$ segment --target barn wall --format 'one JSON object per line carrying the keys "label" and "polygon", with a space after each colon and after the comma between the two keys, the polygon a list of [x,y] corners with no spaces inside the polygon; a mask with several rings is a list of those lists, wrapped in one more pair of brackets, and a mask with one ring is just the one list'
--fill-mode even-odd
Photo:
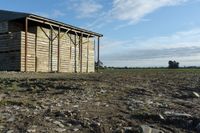
{"label": "barn wall", "polygon": [[94,72],[95,70],[95,64],[94,59],[95,61],[94,56],[95,58],[94,51],[95,51],[94,48],[94,43],[90,40],[88,44],[88,72]]}
{"label": "barn wall", "polygon": [[4,33],[8,32],[8,22],[0,22],[0,33]]}
{"label": "barn wall", "polygon": [[[80,37],[81,36],[77,36],[76,39],[77,45],[75,46],[73,42],[75,42],[75,35],[71,34],[68,35],[63,32],[59,33],[62,38],[60,38],[60,57],[58,61],[58,37],[57,38],[58,31],[51,32],[50,28],[42,28],[38,26],[33,27],[29,27],[28,37],[27,52],[27,71],[34,72],[53,72],[51,71],[68,72],[81,72],[81,45],[79,45]],[[25,71],[25,32],[18,32],[23,30],[23,25],[19,23],[15,22],[0,22],[0,35],[1,33],[0,40],[0,63],[5,62],[0,66],[0,70],[11,70],[15,71],[18,70]],[[83,37],[82,52],[82,72],[94,72],[94,46],[93,42],[89,39]],[[51,44],[50,38],[54,38],[54,40]],[[60,64],[58,69],[58,62]],[[76,66],[74,65],[76,60]],[[77,56],[75,60],[75,55]],[[75,53],[76,50],[76,54]]]}
{"label": "barn wall", "polygon": [[[21,37],[20,32],[14,32],[16,33],[5,34],[1,34],[0,37],[0,71],[20,71],[20,45]],[[2,30],[3,32],[6,30]]]}
{"label": "barn wall", "polygon": [[[58,31],[54,31],[54,33],[52,30],[52,39],[56,39],[52,42],[51,50],[53,51],[51,51],[52,55],[52,62],[51,60],[52,64],[52,71],[56,72],[57,70],[58,72],[58,39],[57,34],[58,36]],[[50,37],[51,39],[51,36]]]}
{"label": "barn wall", "polygon": [[60,36],[63,37],[60,40],[60,72],[74,72],[72,68],[72,54],[71,56],[72,51],[72,47],[73,45],[68,36],[62,32],[61,32]]}
{"label": "barn wall", "polygon": [[94,52],[94,42],[93,44],[92,39],[83,38],[82,51],[82,72],[93,72],[95,71],[94,67],[95,69],[94,55],[95,57]]}
{"label": "barn wall", "polygon": [[[58,39],[57,35],[59,31],[55,30],[51,33],[51,30],[47,28],[42,27],[37,27],[36,38],[36,43],[37,51],[36,55],[37,61],[37,71],[42,72],[60,71],[61,72],[75,72],[75,68],[77,73],[81,71],[80,65],[81,61],[80,56],[80,45],[78,45],[81,37],[77,36],[76,39],[77,45],[75,46],[73,42],[75,42],[75,35],[71,34],[69,34],[69,36],[63,32],[60,33],[60,44],[60,58],[58,61]],[[85,42],[82,47],[83,53],[82,51],[83,56],[82,63],[82,72],[94,72],[94,45],[92,41],[85,38],[83,38],[83,42]],[[51,40],[50,42],[49,37],[50,39],[52,34],[53,41],[51,46]],[[58,66],[58,62],[60,62],[59,69]],[[76,52],[76,60],[75,57],[75,50]],[[75,64],[75,60],[76,62],[76,67]]]}
{"label": "barn wall", "polygon": [[[27,71],[30,72],[35,72],[35,34],[31,33],[28,33],[28,37],[27,42],[28,40],[27,47]],[[21,63],[20,61],[21,67],[21,71],[25,71],[25,32],[21,32],[21,53],[20,51],[21,55],[20,54],[21,58]]]}
{"label": "barn wall", "polygon": [[8,22],[7,21],[3,22],[0,22],[0,33],[13,32],[11,33],[15,32],[19,32],[23,30],[23,24],[18,22],[12,21]]}
{"label": "barn wall", "polygon": [[[50,72],[50,60],[49,62],[50,56],[50,42],[48,38],[39,27],[37,27],[36,40],[36,52],[37,64],[36,62],[37,66],[37,72]],[[50,33],[48,29],[43,28],[43,29],[46,33],[49,37],[50,35]]]}
{"label": "barn wall", "polygon": [[9,21],[11,22],[8,22],[8,31],[11,32],[16,32],[23,31],[24,27],[25,26],[21,23],[13,21]]}

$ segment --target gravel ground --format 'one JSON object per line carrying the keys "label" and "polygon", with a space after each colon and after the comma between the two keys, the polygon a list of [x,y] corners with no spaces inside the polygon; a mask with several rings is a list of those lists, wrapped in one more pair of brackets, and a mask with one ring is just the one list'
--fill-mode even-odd
{"label": "gravel ground", "polygon": [[98,73],[88,74],[44,73],[26,73],[4,72],[0,72],[0,132],[7,133],[38,133],[47,132],[52,133],[57,132],[96,133],[170,133],[189,133],[200,132],[200,70],[150,70],[109,70]]}

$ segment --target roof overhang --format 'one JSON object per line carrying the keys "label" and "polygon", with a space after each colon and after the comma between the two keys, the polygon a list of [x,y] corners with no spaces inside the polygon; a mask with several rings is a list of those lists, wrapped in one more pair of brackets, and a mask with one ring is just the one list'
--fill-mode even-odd
{"label": "roof overhang", "polygon": [[94,32],[81,28],[67,24],[51,19],[40,16],[33,14],[18,12],[8,11],[4,10],[0,10],[0,22],[7,21],[12,21],[20,19],[26,19],[36,22],[49,25],[59,28],[69,30],[72,32],[75,32],[75,34],[83,34],[87,36],[94,37],[103,37],[103,35],[98,33]]}
{"label": "roof overhang", "polygon": [[89,36],[92,36],[103,37],[103,35],[98,33],[94,32],[81,28],[77,27],[67,24],[57,21],[50,19],[45,18],[40,16],[34,15],[29,15],[27,18],[27,19],[38,22],[45,24],[51,25],[59,28],[60,27],[62,29],[64,29],[76,32],[80,34],[85,34]]}

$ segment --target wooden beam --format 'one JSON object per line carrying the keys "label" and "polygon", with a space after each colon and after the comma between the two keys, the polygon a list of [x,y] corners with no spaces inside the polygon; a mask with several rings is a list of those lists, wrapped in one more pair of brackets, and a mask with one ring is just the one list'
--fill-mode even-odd
{"label": "wooden beam", "polygon": [[75,73],[77,73],[77,61],[76,56],[77,58],[76,52],[77,52],[76,47],[77,45],[76,44],[77,38],[75,34],[75,43],[74,48],[75,46],[75,52],[74,50],[75,54],[74,52],[75,58]]}
{"label": "wooden beam", "polygon": [[[55,32],[55,31],[52,25],[50,23],[50,26],[55,36],[59,35]],[[60,28],[60,27],[61,26],[57,27]]]}
{"label": "wooden beam", "polygon": [[98,45],[97,43],[98,47],[98,48],[97,52],[98,50],[97,55],[98,53],[97,58],[97,72],[99,72],[100,62],[100,37],[98,37]]}
{"label": "wooden beam", "polygon": [[25,21],[25,72],[27,72],[27,52],[28,38],[28,18],[26,18]]}
{"label": "wooden beam", "polygon": [[65,30],[67,31],[59,38],[61,39],[65,36],[63,35],[69,34],[67,33],[71,30],[67,29],[69,30]]}
{"label": "wooden beam", "polygon": [[57,50],[58,54],[57,65],[58,65],[57,68],[58,73],[60,70],[60,28],[59,26],[58,33],[58,52]]}
{"label": "wooden beam", "polygon": [[75,45],[76,45],[76,42],[74,42],[70,35],[67,33],[68,37],[69,37],[71,42]]}
{"label": "wooden beam", "polygon": [[80,42],[79,46],[80,44],[80,52],[79,50],[80,54],[80,71],[82,74],[82,57],[83,53],[82,55],[83,51],[82,47],[83,43],[82,45],[83,39],[83,34],[81,34],[80,39],[79,43]]}
{"label": "wooden beam", "polygon": [[88,74],[89,68],[89,44],[87,42],[87,64],[86,71]]}
{"label": "wooden beam", "polygon": [[51,40],[51,36],[50,38],[41,26],[40,28],[49,40]]}
{"label": "wooden beam", "polygon": [[53,61],[52,63],[53,59],[53,30],[51,28],[50,35],[51,33],[50,38],[50,63],[51,67],[50,65],[51,71],[52,73],[53,69]]}
{"label": "wooden beam", "polygon": [[38,34],[36,30],[35,43],[35,71],[36,73],[38,68],[36,67],[38,67],[38,63],[37,52],[37,34]]}
{"label": "wooden beam", "polygon": [[90,34],[94,36],[97,36],[102,37],[103,35],[90,31],[76,27],[75,27],[71,25],[64,24],[59,22],[54,22],[56,21],[51,20],[41,17],[35,15],[31,15],[29,18],[30,20],[38,22],[45,24],[52,24],[50,25],[57,27],[57,29],[60,25],[61,29],[69,29],[74,30],[78,33],[82,33],[82,31],[85,35]]}

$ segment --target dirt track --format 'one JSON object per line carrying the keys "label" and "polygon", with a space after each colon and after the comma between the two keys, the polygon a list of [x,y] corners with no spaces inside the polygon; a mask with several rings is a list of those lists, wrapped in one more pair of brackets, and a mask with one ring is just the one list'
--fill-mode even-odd
{"label": "dirt track", "polygon": [[29,132],[90,132],[99,133],[103,132],[107,133],[112,132],[134,132],[138,133],[147,132],[151,130],[155,133],[162,132],[170,133],[185,132],[200,132],[200,98],[198,98],[200,93],[200,70],[118,70],[111,70],[93,74],[50,74],[0,73],[0,132],[18,133]]}

